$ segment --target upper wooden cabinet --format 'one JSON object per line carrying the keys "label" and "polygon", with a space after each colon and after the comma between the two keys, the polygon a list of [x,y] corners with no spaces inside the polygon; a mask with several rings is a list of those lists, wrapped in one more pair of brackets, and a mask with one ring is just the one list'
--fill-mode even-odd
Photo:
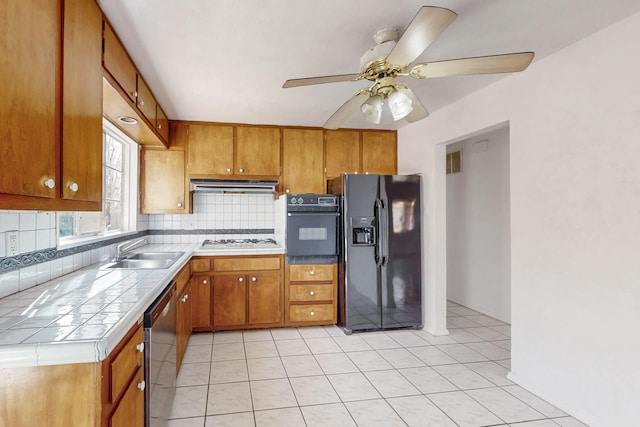
{"label": "upper wooden cabinet", "polygon": [[237,126],[236,144],[235,169],[234,174],[242,176],[272,176],[276,177],[280,175],[280,129],[276,127]]}
{"label": "upper wooden cabinet", "polygon": [[188,124],[188,154],[187,171],[189,176],[231,176],[239,178],[256,177],[276,177],[280,175],[280,129],[275,127],[262,127],[207,124]]}
{"label": "upper wooden cabinet", "polygon": [[109,23],[105,21],[104,26],[104,51],[103,55],[104,67],[113,77],[131,101],[136,102],[137,96],[137,72],[135,66],[129,57],[123,45],[121,44]]}
{"label": "upper wooden cabinet", "polygon": [[234,168],[233,162],[234,144],[234,130],[232,126],[203,125],[188,125],[188,154],[187,171],[190,176],[217,175],[232,175]]}
{"label": "upper wooden cabinet", "polygon": [[165,150],[144,147],[142,151],[140,161],[141,166],[140,173],[141,213],[152,214],[164,213],[175,214],[192,213],[192,205],[188,182],[185,173],[186,163],[187,125],[172,123],[171,140],[171,149]]}
{"label": "upper wooden cabinet", "polygon": [[397,133],[389,131],[362,131],[362,173],[367,174],[393,175],[397,173]]}
{"label": "upper wooden cabinet", "polygon": [[325,152],[326,156],[325,163],[325,175],[327,179],[335,178],[344,173],[361,173],[362,168],[360,162],[360,132],[356,131],[336,130],[326,130],[326,139]]}
{"label": "upper wooden cabinet", "polygon": [[397,173],[397,134],[393,131],[375,131],[327,130],[326,134],[325,153],[325,177],[330,180],[344,173],[355,174],[371,174],[392,175]]}
{"label": "upper wooden cabinet", "polygon": [[326,193],[323,169],[323,131],[318,129],[288,129],[283,129],[282,150],[283,154],[282,177],[281,189],[286,193]]}
{"label": "upper wooden cabinet", "polygon": [[[144,145],[169,146],[169,129],[166,115],[154,97],[153,93],[136,67],[108,21],[104,21],[104,49],[102,59],[105,72],[109,87],[105,87],[105,116],[115,125],[137,142]],[[139,123],[123,125],[118,119],[124,116],[135,118]]]}
{"label": "upper wooden cabinet", "polygon": [[[0,40],[0,78],[2,89],[0,100],[0,156],[3,166],[0,172],[0,209],[82,210],[101,210],[101,160],[102,156],[101,115],[102,102],[101,91],[101,74],[96,74],[95,62],[101,53],[101,19],[101,13],[94,0],[82,0],[71,2],[58,2],[45,2],[33,0],[10,0],[3,2],[0,23],[4,33]],[[62,18],[65,22],[63,32]]]}

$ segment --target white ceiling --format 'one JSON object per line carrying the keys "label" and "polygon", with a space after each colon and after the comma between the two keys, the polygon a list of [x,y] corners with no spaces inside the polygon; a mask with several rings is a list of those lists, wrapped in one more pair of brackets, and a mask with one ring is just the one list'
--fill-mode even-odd
{"label": "white ceiling", "polygon": [[[615,22],[640,11],[640,0],[433,0],[426,2],[407,0],[324,0],[318,1],[272,0],[97,0],[170,119],[261,124],[320,126],[347,100],[361,88],[368,86],[366,82],[350,82],[282,89],[282,85],[287,79],[359,72],[359,58],[374,45],[371,35],[380,28],[395,27],[402,33],[420,7],[425,5],[447,7],[459,16],[415,62],[420,62],[523,51],[535,51],[535,61]],[[432,112],[506,75],[484,75],[421,80],[406,79],[428,111]],[[405,121],[395,122],[386,117],[379,126],[371,126],[357,114],[342,127],[394,129],[407,125]]]}

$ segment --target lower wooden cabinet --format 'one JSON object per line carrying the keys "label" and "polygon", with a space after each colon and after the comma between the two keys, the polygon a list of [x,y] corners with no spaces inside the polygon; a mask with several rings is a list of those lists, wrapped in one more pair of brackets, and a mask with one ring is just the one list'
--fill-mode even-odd
{"label": "lower wooden cabinet", "polygon": [[261,256],[244,256],[196,257],[192,259],[193,276],[191,282],[193,329],[198,331],[213,330],[227,330],[283,326],[284,306],[283,273],[284,255],[263,255]]}
{"label": "lower wooden cabinet", "polygon": [[138,369],[135,376],[126,389],[116,408],[109,418],[108,425],[114,427],[122,426],[123,427],[144,427],[144,406],[144,369]]}
{"label": "lower wooden cabinet", "polygon": [[337,323],[337,264],[298,264],[296,265],[287,265],[285,269],[285,326],[326,325]]}

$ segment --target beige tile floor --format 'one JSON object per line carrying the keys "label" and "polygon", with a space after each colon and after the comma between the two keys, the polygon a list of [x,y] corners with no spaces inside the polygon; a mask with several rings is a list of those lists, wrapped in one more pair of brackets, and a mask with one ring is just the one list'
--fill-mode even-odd
{"label": "beige tile floor", "polygon": [[177,382],[178,387],[171,415],[170,427],[256,426],[261,427],[328,426],[332,427],[415,426],[470,427],[474,426],[571,427],[585,425],[506,379],[510,363],[510,325],[449,301],[448,306],[449,336],[433,336],[425,331],[405,330],[363,333],[347,336],[337,327],[311,327],[193,334]]}

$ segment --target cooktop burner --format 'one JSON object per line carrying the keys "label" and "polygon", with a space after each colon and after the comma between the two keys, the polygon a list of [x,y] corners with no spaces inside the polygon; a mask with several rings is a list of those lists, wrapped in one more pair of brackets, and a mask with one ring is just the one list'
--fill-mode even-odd
{"label": "cooktop burner", "polygon": [[202,245],[203,248],[213,248],[217,247],[232,248],[272,248],[278,246],[277,242],[271,238],[265,239],[228,239],[212,240],[208,239],[203,242]]}

